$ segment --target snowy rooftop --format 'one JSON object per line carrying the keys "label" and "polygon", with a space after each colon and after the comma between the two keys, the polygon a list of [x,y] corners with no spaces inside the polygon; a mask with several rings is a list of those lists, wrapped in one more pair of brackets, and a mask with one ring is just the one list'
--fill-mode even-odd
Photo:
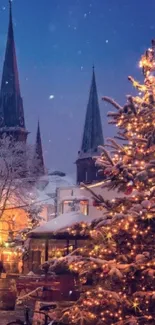
{"label": "snowy rooftop", "polygon": [[54,199],[56,192],[57,188],[64,188],[69,187],[74,185],[74,182],[71,177],[68,176],[61,172],[56,172],[58,171],[54,172],[49,172],[48,174],[41,177],[39,179],[34,190],[36,194],[37,200],[40,204],[40,202],[50,204],[54,204]]}
{"label": "snowy rooftop", "polygon": [[47,234],[56,232],[60,232],[65,229],[74,225],[77,223],[85,222],[86,223],[91,223],[94,219],[95,221],[95,217],[92,217],[84,215],[78,212],[70,212],[61,215],[36,228],[33,230],[32,230],[30,234]]}

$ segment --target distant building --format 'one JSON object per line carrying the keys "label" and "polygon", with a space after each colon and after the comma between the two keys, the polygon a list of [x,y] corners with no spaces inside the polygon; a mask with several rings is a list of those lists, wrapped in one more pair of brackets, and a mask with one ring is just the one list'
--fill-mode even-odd
{"label": "distant building", "polygon": [[98,169],[95,165],[94,157],[99,155],[98,146],[104,144],[104,140],[103,136],[101,119],[98,101],[97,88],[96,84],[94,66],[93,68],[93,72],[91,85],[89,98],[87,108],[85,120],[84,129],[81,147],[76,161],[77,171],[77,184],[80,184],[82,182],[90,184],[104,178],[98,173]]}
{"label": "distant building", "polygon": [[[17,63],[15,44],[13,26],[11,1],[9,1],[10,7],[9,22],[6,47],[3,68],[1,84],[0,91],[0,137],[4,134],[11,136],[16,140],[26,142],[28,134],[29,133],[26,128],[25,121],[23,103],[20,88]],[[36,140],[35,151],[34,155],[37,156],[40,162],[39,175],[44,173],[44,164],[42,151],[42,147],[39,122],[38,124],[37,135]]]}
{"label": "distant building", "polygon": [[[78,186],[67,186],[69,187],[58,188],[57,191],[57,215],[65,214],[70,212],[72,211],[76,211],[86,216],[88,215],[93,218],[98,218],[102,217],[103,213],[103,211],[99,208],[97,208],[95,204],[94,199],[89,191],[82,187]],[[117,190],[110,190],[109,192],[107,188],[103,189],[102,186],[104,182],[104,181],[88,185],[88,189],[89,188],[93,190],[96,195],[101,194],[105,200],[112,200],[116,198],[117,197],[121,197],[122,195],[123,194],[117,192]]]}
{"label": "distant building", "polygon": [[35,200],[39,203],[36,204],[41,206],[41,211],[40,216],[44,218],[45,221],[48,221],[56,217],[58,213],[58,196],[59,188],[64,189],[62,188],[67,188],[73,186],[75,186],[73,180],[69,176],[62,172],[58,171],[52,171],[47,174],[42,176],[43,177],[38,178],[34,188],[34,195],[37,199]]}
{"label": "distant building", "polygon": [[4,63],[3,68],[1,85],[0,94],[0,134],[5,134],[12,135],[16,140],[21,141],[26,141],[28,133],[25,126],[25,120],[24,116],[23,103],[21,95],[20,88],[18,73],[15,45],[13,27],[12,17],[11,0],[10,3],[10,11],[8,32]]}
{"label": "distant building", "polygon": [[[16,141],[21,141],[26,144],[28,133],[25,122],[23,102],[20,90],[20,85],[19,81],[14,36],[12,16],[12,12],[11,1],[9,1],[10,7],[9,18],[9,22],[5,54],[2,75],[0,90],[0,138],[4,135],[11,136]],[[14,272],[19,272],[19,263],[21,255],[21,250],[15,249],[12,245],[15,237],[23,229],[28,227],[28,219],[27,214],[24,209],[18,207],[18,198],[15,198],[15,205],[11,202],[7,202],[6,207],[0,221],[0,258],[3,262],[7,271]],[[45,169],[44,164],[40,131],[40,127],[38,123],[36,142],[34,152],[34,159],[37,157],[39,164],[38,171],[36,175],[36,179],[44,174]],[[33,180],[32,187],[34,184]]]}

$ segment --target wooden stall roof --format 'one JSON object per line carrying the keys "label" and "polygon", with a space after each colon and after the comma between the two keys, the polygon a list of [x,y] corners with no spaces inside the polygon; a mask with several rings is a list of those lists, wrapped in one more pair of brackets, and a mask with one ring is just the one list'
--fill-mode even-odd
{"label": "wooden stall roof", "polygon": [[29,233],[29,238],[56,239],[85,239],[89,237],[86,235],[75,234],[71,234],[68,230],[68,228],[70,228],[77,224],[84,223],[89,224],[96,219],[82,214],[81,213],[74,211],[75,212],[71,212],[63,214],[45,223],[39,227],[36,228]]}

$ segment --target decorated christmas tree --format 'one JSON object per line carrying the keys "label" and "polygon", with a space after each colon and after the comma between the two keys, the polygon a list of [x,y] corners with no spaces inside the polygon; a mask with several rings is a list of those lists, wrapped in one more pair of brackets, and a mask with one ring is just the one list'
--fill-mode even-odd
{"label": "decorated christmas tree", "polygon": [[[107,176],[103,186],[109,189],[117,189],[123,196],[107,202],[102,196],[102,188],[100,195],[95,197],[96,204],[103,212],[102,219],[93,223],[90,227],[81,227],[81,232],[88,232],[90,237],[85,246],[76,251],[77,256],[68,262],[70,270],[79,274],[81,295],[79,300],[72,307],[62,311],[62,319],[68,321],[69,324],[122,325],[151,325],[155,324],[155,42],[152,40],[152,46],[141,58],[139,65],[142,70],[145,82],[141,84],[129,76],[129,79],[138,92],[137,96],[128,96],[126,104],[122,107],[110,98],[104,97],[103,99],[114,107],[115,111],[107,114],[110,118],[109,123],[118,127],[117,140],[108,139],[107,146],[100,148],[102,153],[96,163],[100,166],[100,171]],[[76,228],[69,230],[76,233]]]}

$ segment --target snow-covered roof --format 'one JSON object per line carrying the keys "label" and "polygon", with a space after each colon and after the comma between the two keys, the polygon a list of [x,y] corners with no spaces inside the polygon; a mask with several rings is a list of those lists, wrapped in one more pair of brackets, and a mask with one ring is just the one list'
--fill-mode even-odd
{"label": "snow-covered roof", "polygon": [[74,183],[72,179],[67,175],[63,176],[57,175],[47,174],[49,175],[45,175],[40,178],[37,185],[38,189],[43,189],[44,187],[44,192],[45,190],[46,194],[51,193],[55,193],[56,189],[60,187],[65,187],[74,185]]}
{"label": "snow-covered roof", "polygon": [[38,227],[33,230],[32,230],[30,234],[43,234],[57,232],[62,231],[62,230],[72,226],[77,223],[85,222],[86,223],[90,223],[97,218],[93,217],[91,217],[87,215],[87,216],[75,211],[76,212],[71,212],[62,214],[55,218]]}
{"label": "snow-covered roof", "polygon": [[51,172],[49,173],[39,178],[39,179],[34,190],[37,198],[38,203],[39,205],[42,201],[43,204],[55,204],[54,199],[56,192],[57,188],[66,188],[74,185],[74,183],[73,179],[69,176],[59,172]]}

